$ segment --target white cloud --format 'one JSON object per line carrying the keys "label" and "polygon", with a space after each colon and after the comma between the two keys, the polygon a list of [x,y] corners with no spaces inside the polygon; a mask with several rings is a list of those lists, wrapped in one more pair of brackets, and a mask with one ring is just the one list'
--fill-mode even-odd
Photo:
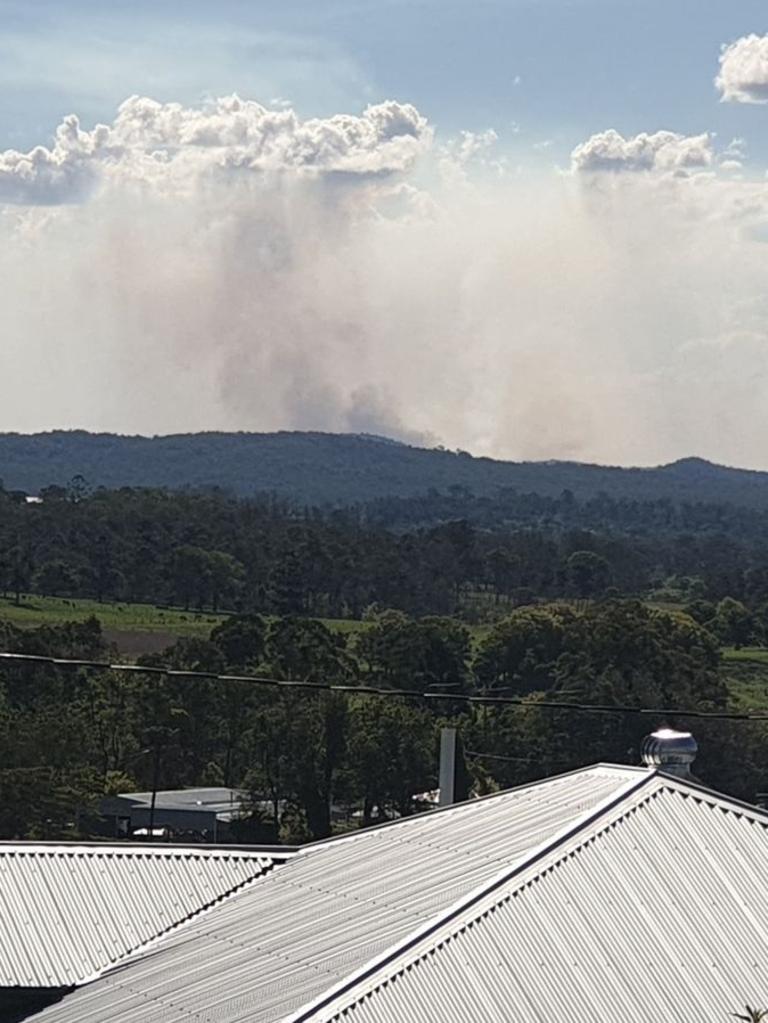
{"label": "white cloud", "polygon": [[723,157],[727,159],[742,160],[746,157],[746,139],[739,137],[734,137],[723,151]]}
{"label": "white cloud", "polygon": [[571,154],[571,170],[578,173],[625,172],[663,172],[684,175],[709,167],[714,159],[711,138],[708,134],[686,136],[669,131],[659,131],[653,134],[643,133],[626,138],[612,128],[593,135],[584,142],[575,147]]}
{"label": "white cloud", "polygon": [[81,131],[76,116],[68,116],[57,129],[55,141],[51,149],[39,145],[26,154],[10,149],[0,152],[0,202],[20,203],[53,204],[79,201],[87,196],[97,177],[95,164],[105,140],[105,129],[99,128],[90,133]]}
{"label": "white cloud", "polygon": [[751,34],[723,47],[720,57],[720,69],[715,81],[723,101],[760,104],[768,103],[768,35],[762,36]]}
{"label": "white cloud", "polygon": [[386,176],[408,170],[429,144],[432,133],[426,121],[412,105],[389,101],[370,106],[359,116],[341,114],[326,118],[300,119],[292,109],[272,109],[234,95],[214,101],[201,108],[186,108],[176,103],[163,104],[148,98],[135,96],[123,102],[112,125],[99,125],[90,132],[81,130],[77,118],[70,115],[59,128],[52,148],[40,146],[25,154],[10,150],[0,153],[0,203],[49,204],[81,201],[105,176],[146,182],[159,181],[166,187],[173,179],[188,184],[191,178],[229,171],[321,175]]}

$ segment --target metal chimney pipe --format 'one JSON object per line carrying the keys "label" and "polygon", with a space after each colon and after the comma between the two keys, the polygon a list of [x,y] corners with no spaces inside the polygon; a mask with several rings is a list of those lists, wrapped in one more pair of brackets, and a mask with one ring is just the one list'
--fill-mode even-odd
{"label": "metal chimney pipe", "polygon": [[453,728],[441,728],[439,778],[439,806],[448,806],[455,802],[457,730]]}

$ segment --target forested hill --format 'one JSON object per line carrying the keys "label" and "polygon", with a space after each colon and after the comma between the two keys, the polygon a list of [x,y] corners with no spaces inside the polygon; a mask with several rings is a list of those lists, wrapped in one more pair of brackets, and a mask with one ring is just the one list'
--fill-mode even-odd
{"label": "forested hill", "polygon": [[394,496],[408,497],[460,487],[478,496],[494,496],[503,488],[555,497],[567,489],[584,500],[603,491],[615,499],[644,500],[667,498],[677,501],[727,503],[768,509],[768,473],[717,466],[694,457],[656,468],[618,468],[568,462],[505,462],[437,449],[422,449],[370,436],[296,432],[262,433],[203,433],[148,438],[61,431],[34,435],[0,434],[0,478],[6,487],[34,494],[50,484],[64,484],[81,475],[93,486],[203,487],[218,486],[243,496],[269,490],[304,504],[347,504]]}

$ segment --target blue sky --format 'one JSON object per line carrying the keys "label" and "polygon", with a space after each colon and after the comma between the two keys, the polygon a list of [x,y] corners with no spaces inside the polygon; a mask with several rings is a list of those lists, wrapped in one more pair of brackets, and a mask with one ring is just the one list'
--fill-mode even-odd
{"label": "blue sky", "polygon": [[574,144],[611,126],[626,135],[666,128],[685,134],[716,132],[719,138],[745,137],[752,160],[768,155],[764,117],[739,104],[720,104],[713,83],[720,46],[748,33],[768,30],[768,10],[758,0],[642,0],[376,0],[283,0],[279,2],[160,0],[105,3],[0,1],[0,82],[5,100],[0,107],[0,146],[26,148],[48,138],[64,113],[77,112],[85,125],[110,120],[118,103],[133,92],[191,104],[206,96],[235,92],[264,102],[285,97],[305,116],[359,111],[366,103],[392,97],[415,104],[442,132],[496,128],[504,146],[524,159],[534,144],[551,141],[545,159],[564,163]]}

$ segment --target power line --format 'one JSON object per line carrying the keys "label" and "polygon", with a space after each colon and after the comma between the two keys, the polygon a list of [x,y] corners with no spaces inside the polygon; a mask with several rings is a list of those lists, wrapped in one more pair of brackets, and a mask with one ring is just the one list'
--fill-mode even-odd
{"label": "power line", "polygon": [[[258,675],[241,675],[172,668],[168,666],[150,666],[6,652],[0,652],[0,661],[49,667],[64,667],[132,674],[146,674],[181,679],[254,684],[283,688],[291,688],[322,692],[341,692],[353,695],[411,699],[427,701],[440,700],[479,706],[517,706],[527,708],[614,715],[638,714],[643,716],[696,718],[709,720],[768,721],[768,710],[754,711],[705,711],[696,709],[645,707],[610,704],[589,704],[576,701],[530,700],[520,696],[499,696],[470,694],[444,691],[429,691],[375,687],[362,684],[336,684],[294,679],[281,679]],[[438,684],[446,686],[457,683],[444,682]]]}
{"label": "power line", "polygon": [[520,757],[484,752],[469,750],[464,750],[464,756],[473,759],[490,760],[503,762],[533,764],[541,765],[542,761],[550,765],[572,765],[574,761],[561,758],[554,759],[546,753],[536,756]]}

